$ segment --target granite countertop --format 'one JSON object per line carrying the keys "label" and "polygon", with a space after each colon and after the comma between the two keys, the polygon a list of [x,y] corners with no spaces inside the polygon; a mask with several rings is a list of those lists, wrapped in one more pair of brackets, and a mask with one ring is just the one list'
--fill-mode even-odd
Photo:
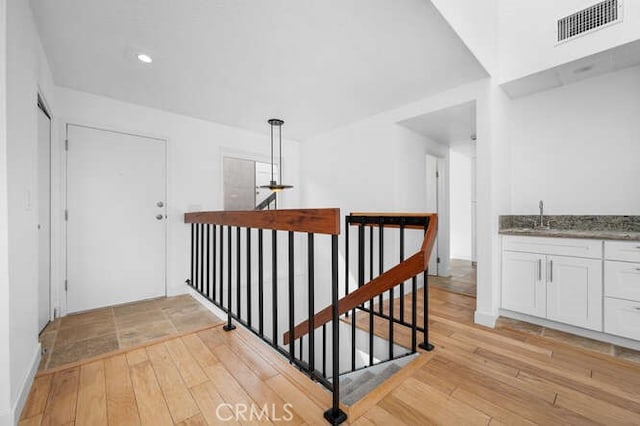
{"label": "granite countertop", "polygon": [[539,221],[538,216],[530,215],[511,215],[500,217],[500,226],[499,233],[504,235],[536,236],[540,237],[573,238],[611,240],[640,241],[640,216],[580,216],[576,215],[550,216],[545,215],[545,224],[551,222],[551,228],[534,228],[533,224]]}
{"label": "granite countertop", "polygon": [[640,232],[614,231],[582,230],[550,229],[516,228],[506,228],[500,230],[499,234],[505,235],[534,236],[542,237],[565,238],[595,239],[608,240],[617,240],[640,241]]}

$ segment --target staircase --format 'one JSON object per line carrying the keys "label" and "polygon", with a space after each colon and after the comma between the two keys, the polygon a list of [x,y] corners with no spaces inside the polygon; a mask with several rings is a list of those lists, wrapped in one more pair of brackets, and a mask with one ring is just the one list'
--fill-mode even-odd
{"label": "staircase", "polygon": [[[257,335],[302,372],[331,392],[332,404],[323,416],[330,424],[340,424],[348,418],[342,407],[352,406],[372,390],[389,379],[416,356],[418,347],[428,351],[434,349],[428,339],[428,301],[427,266],[436,235],[437,215],[427,213],[352,213],[345,218],[344,251],[339,250],[340,214],[339,209],[297,209],[291,210],[197,212],[185,213],[185,223],[190,224],[190,276],[186,281],[194,290],[224,312],[227,320],[224,330],[231,332],[240,325]],[[394,336],[396,326],[399,332],[408,337],[408,348],[398,345]],[[417,297],[423,297],[421,321],[418,325]],[[344,259],[344,281],[339,279],[339,259]],[[412,254],[405,258],[406,239]],[[350,227],[356,235],[350,240]]]}
{"label": "staircase", "polygon": [[352,406],[398,372],[419,355],[415,353],[401,358],[381,363],[375,366],[345,374],[340,377],[340,384],[341,388],[340,401],[347,406]]}

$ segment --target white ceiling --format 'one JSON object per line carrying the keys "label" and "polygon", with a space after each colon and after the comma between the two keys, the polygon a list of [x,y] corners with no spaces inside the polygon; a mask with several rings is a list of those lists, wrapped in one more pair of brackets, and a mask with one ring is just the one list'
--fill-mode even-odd
{"label": "white ceiling", "polygon": [[458,151],[466,155],[471,155],[475,145],[471,139],[471,136],[476,134],[476,105],[475,101],[469,102],[424,114],[398,122],[398,124],[408,128],[417,133],[427,137],[438,143],[449,146]]}
{"label": "white ceiling", "polygon": [[[267,118],[278,117],[285,119],[284,137],[302,140],[328,130],[486,76],[486,72],[428,0],[31,0],[43,44],[58,85],[243,128],[267,132]],[[153,63],[145,66],[134,58],[141,51],[153,56]]]}
{"label": "white ceiling", "polygon": [[503,84],[502,87],[509,96],[514,99],[530,95],[539,92],[571,84],[586,79],[634,66],[640,65],[640,41],[635,41],[620,46],[570,62]]}

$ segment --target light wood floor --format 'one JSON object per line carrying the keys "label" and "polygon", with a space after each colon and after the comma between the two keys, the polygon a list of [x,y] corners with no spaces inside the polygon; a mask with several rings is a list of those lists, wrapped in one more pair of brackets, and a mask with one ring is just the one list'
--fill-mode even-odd
{"label": "light wood floor", "polygon": [[[606,424],[640,424],[640,364],[525,332],[508,329],[488,329],[471,323],[476,299],[434,288],[430,290],[430,341],[437,347],[433,352],[423,354],[411,373],[386,389],[384,395],[377,395],[351,408],[351,420],[362,414],[355,424],[450,424],[454,425],[481,424]],[[393,332],[400,343],[408,345],[410,336],[406,328],[397,326]],[[377,321],[376,333],[384,337],[387,329],[386,322]],[[358,318],[359,328],[368,327],[368,314],[360,313]]]}
{"label": "light wood floor", "polygon": [[429,276],[429,283],[431,287],[438,287],[453,292],[475,297],[476,295],[476,277],[477,275],[476,268],[471,261],[456,259],[450,259],[450,276],[446,277],[434,276]]}
{"label": "light wood floor", "polygon": [[[431,340],[437,347],[432,353],[423,352],[411,365],[348,410],[350,423],[361,425],[490,424],[640,424],[640,368],[637,364],[516,330],[491,330],[471,324],[476,299],[436,289],[431,289]],[[50,424],[101,425],[226,424],[223,419],[232,417],[232,408],[251,406],[261,409],[267,404],[271,422],[280,423],[292,416],[290,424],[325,424],[321,413],[330,406],[330,394],[296,370],[253,335],[240,327],[230,333],[214,328],[50,374],[41,373],[36,379],[23,413],[22,425]],[[394,333],[398,340],[409,340],[409,333],[398,326]],[[361,316],[363,328],[368,322],[367,316]]]}

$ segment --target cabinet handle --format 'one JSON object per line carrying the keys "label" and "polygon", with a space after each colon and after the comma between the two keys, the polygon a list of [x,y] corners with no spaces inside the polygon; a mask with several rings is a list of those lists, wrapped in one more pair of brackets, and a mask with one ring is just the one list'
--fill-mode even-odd
{"label": "cabinet handle", "polygon": [[542,259],[538,259],[538,281],[542,281]]}
{"label": "cabinet handle", "polygon": [[553,282],[553,262],[551,259],[549,262],[549,281],[550,283]]}

